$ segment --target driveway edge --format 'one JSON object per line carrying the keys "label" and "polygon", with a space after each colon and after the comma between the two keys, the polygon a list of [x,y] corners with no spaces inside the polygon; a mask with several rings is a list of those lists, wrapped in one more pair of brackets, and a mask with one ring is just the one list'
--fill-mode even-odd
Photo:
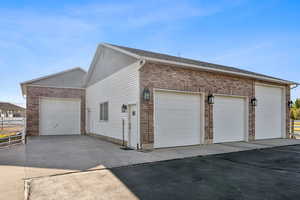
{"label": "driveway edge", "polygon": [[30,187],[31,179],[26,179],[28,180],[24,180],[24,200],[29,200],[30,194]]}

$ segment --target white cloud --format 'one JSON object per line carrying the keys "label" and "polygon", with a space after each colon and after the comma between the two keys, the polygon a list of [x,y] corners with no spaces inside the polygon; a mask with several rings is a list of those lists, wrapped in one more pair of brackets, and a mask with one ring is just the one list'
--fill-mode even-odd
{"label": "white cloud", "polygon": [[222,11],[222,10],[237,1],[226,1],[222,0],[214,4],[202,3],[195,5],[186,1],[147,1],[147,4],[143,1],[139,1],[115,3],[101,3],[77,5],[69,5],[63,8],[51,12],[37,9],[19,9],[14,10],[0,9],[0,38],[10,41],[20,41],[25,44],[28,43],[36,43],[36,45],[50,45],[54,43],[65,43],[70,44],[70,41],[78,42],[86,40],[90,37],[95,37],[99,38],[104,37],[111,32],[129,30],[131,31],[135,29],[152,25],[160,25],[162,30],[166,24],[172,23],[176,23],[181,20],[197,17],[209,16]]}
{"label": "white cloud", "polygon": [[[96,47],[97,43],[104,41],[122,41],[124,44],[130,41],[137,41],[141,44],[153,45],[155,40],[155,45],[162,49],[167,48],[156,41],[163,41],[172,46],[173,41],[168,40],[168,36],[176,29],[181,29],[180,22],[198,17],[204,17],[213,15],[222,11],[234,2],[221,0],[213,3],[201,1],[196,4],[185,1],[171,1],[163,0],[161,1],[133,1],[129,2],[119,1],[119,3],[105,3],[85,4],[79,5],[71,4],[61,8],[56,8],[51,10],[35,8],[22,8],[8,9],[0,8],[0,68],[5,68],[4,73],[4,77],[10,77],[14,73],[14,79],[9,78],[0,80],[1,85],[9,85],[10,87],[0,91],[0,100],[19,101],[23,101],[19,86],[19,82],[42,75],[65,69],[71,67],[80,65],[87,68],[90,62]],[[137,34],[140,30],[144,34]],[[147,32],[147,29],[152,31]]]}
{"label": "white cloud", "polygon": [[230,59],[244,55],[246,55],[254,52],[260,49],[268,48],[272,46],[272,43],[268,42],[262,42],[253,45],[253,44],[246,47],[245,47],[230,49],[226,51],[220,55],[213,58],[211,59],[218,61],[224,60],[226,59]]}
{"label": "white cloud", "polygon": [[[141,28],[146,27],[153,27],[152,35],[160,35],[169,33],[172,25],[178,23],[178,21],[191,18],[211,15],[222,10],[220,6],[203,5],[202,7],[194,5],[185,1],[176,2],[175,1],[147,1],[147,3],[140,1],[133,1],[133,3],[103,3],[79,5],[69,5],[60,9],[51,11],[35,9],[17,9],[11,10],[0,8],[0,46],[9,50],[0,58],[2,63],[11,60],[11,56],[18,56],[19,61],[23,61],[24,65],[35,67],[35,63],[40,65],[42,61],[47,64],[58,63],[57,60],[72,60],[72,54],[75,60],[82,50],[87,50],[92,51],[98,42],[109,40],[113,34],[122,39],[122,32],[127,33],[137,31]],[[56,58],[55,62],[48,61]],[[132,39],[136,37],[132,34]]]}
{"label": "white cloud", "polygon": [[140,13],[136,15],[130,16],[127,19],[128,25],[131,26],[136,27],[145,26],[150,24],[159,23],[161,24],[171,22],[176,22],[179,20],[195,17],[199,17],[208,16],[217,13],[219,10],[216,8],[205,8],[207,9],[194,7],[192,5],[182,4],[180,5],[176,4],[174,5],[170,5],[170,6],[145,9]]}

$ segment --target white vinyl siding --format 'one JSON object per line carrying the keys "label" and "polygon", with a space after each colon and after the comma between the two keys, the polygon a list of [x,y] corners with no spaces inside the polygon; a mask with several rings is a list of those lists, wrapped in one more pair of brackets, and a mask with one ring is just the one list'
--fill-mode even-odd
{"label": "white vinyl siding", "polygon": [[[87,119],[87,128],[91,133],[98,134],[111,137],[118,139],[122,139],[122,119],[126,120],[124,129],[125,140],[127,140],[128,132],[128,121],[127,117],[128,113],[122,113],[121,108],[123,104],[128,104],[137,103],[139,98],[138,75],[138,69],[139,65],[138,63],[134,63],[122,69],[100,81],[86,88],[86,106],[89,111],[89,115]],[[109,102],[108,109],[108,121],[99,120],[100,115],[99,110],[99,104],[104,102]]]}

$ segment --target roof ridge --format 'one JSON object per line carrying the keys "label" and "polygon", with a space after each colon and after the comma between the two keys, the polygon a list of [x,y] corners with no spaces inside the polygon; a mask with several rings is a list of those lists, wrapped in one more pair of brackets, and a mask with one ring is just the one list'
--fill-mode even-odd
{"label": "roof ridge", "polygon": [[32,82],[38,81],[49,78],[59,75],[70,72],[76,70],[80,70],[86,73],[87,72],[80,67],[72,67],[74,68],[64,70],[62,71],[47,75],[34,79],[33,79],[23,82],[19,83],[22,85],[23,84],[33,83]]}
{"label": "roof ridge", "polygon": [[118,45],[107,43],[102,43],[105,45],[111,46],[115,48],[122,50],[120,51],[125,51],[131,54],[134,54],[140,57],[140,58],[156,60],[167,62],[172,62],[177,63],[181,65],[191,65],[199,67],[206,68],[210,70],[215,70],[224,71],[227,73],[239,73],[244,75],[245,76],[259,76],[261,80],[262,78],[269,79],[273,79],[273,81],[278,81],[285,82],[291,84],[299,84],[297,83],[292,81],[288,81],[283,79],[267,75],[252,71],[251,71],[237,67],[229,66],[207,62],[189,58],[184,57],[180,57],[164,53],[160,53],[147,50],[140,49],[134,48]]}
{"label": "roof ridge", "polygon": [[2,106],[6,106],[4,105],[8,106],[17,107],[18,108],[25,109],[25,108],[21,106],[14,103],[8,102],[1,102],[0,100],[0,108]]}
{"label": "roof ridge", "polygon": [[35,82],[47,79],[52,78],[56,76],[61,75],[77,70],[79,70],[84,73],[83,77],[83,81],[87,73],[87,72],[80,67],[74,67],[69,69],[68,69],[58,72],[46,75],[47,76],[38,77],[40,78],[33,79],[23,82],[20,83],[21,88],[23,96],[25,93],[25,89],[26,85],[31,84]]}
{"label": "roof ridge", "polygon": [[[199,62],[212,65],[217,66],[215,65],[222,67],[237,69],[247,71],[252,73],[254,72],[246,70],[242,69],[239,69],[241,68],[226,65],[214,63],[203,61],[191,58],[175,56],[170,54],[164,53],[160,53],[148,50],[145,50],[136,48],[132,48],[130,47],[117,45],[106,43],[107,44],[117,47],[121,48],[125,48],[141,51],[157,54],[164,55],[176,58],[188,60]],[[255,71],[254,73],[256,73]]]}
{"label": "roof ridge", "polygon": [[[151,53],[156,54],[158,54],[172,57],[176,58],[189,60],[194,61],[200,62],[213,65],[217,65],[219,66],[232,68],[239,69],[239,68],[231,66],[224,65],[220,64],[212,63],[208,62],[195,59],[191,58],[175,56],[170,54],[165,53],[161,53],[148,50],[141,49],[135,48],[124,46],[116,45],[108,43],[103,43],[105,44],[109,44],[109,45],[121,48],[126,48],[134,50],[142,51]],[[245,71],[247,71],[246,69]]]}

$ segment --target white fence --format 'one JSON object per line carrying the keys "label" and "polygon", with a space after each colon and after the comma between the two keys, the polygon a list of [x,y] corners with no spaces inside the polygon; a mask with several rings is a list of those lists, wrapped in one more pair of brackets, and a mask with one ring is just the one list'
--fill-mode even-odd
{"label": "white fence", "polygon": [[[8,147],[14,145],[20,144],[24,144],[25,142],[25,118],[19,117],[11,118],[13,117],[5,117],[7,118],[1,117],[0,120],[0,148]],[[2,132],[2,136],[1,138],[1,134]],[[13,128],[16,127],[18,128]]]}
{"label": "white fence", "polygon": [[300,120],[291,120],[291,133],[294,134],[298,134],[299,136],[300,132]]}
{"label": "white fence", "polygon": [[25,132],[23,131],[21,132],[20,132],[15,135],[9,136],[2,138],[0,138],[0,149],[3,148],[9,147],[15,145],[21,144],[25,144]]}
{"label": "white fence", "polygon": [[0,128],[4,129],[2,128],[6,127],[17,126],[17,125],[24,126],[25,124],[25,118],[21,117],[10,118],[6,117],[7,118],[1,117],[0,120]]}

